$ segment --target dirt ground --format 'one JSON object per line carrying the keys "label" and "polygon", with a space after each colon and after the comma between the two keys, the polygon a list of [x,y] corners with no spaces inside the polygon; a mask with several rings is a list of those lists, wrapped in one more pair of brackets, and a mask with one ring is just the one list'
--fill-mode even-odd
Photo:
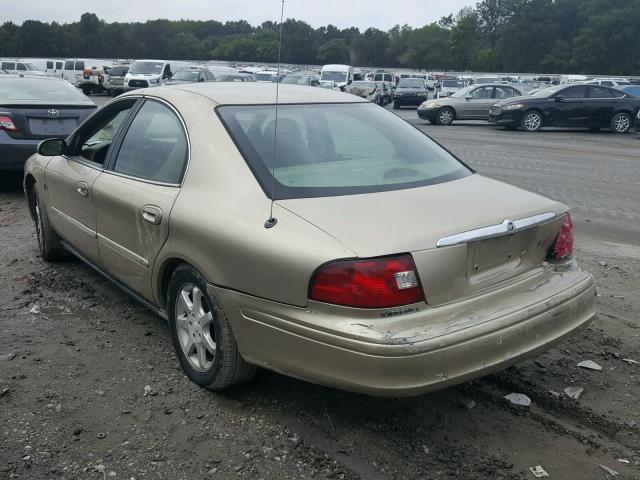
{"label": "dirt ground", "polygon": [[[597,317],[587,332],[540,356],[495,375],[429,395],[406,399],[382,399],[337,391],[261,371],[251,384],[224,395],[200,389],[185,377],[174,354],[165,322],[75,260],[48,265],[38,257],[34,228],[16,180],[2,180],[0,187],[0,479],[43,479],[295,479],[318,478],[353,479],[536,479],[529,467],[542,466],[550,478],[566,480],[614,478],[601,465],[619,473],[617,478],[640,479],[640,357],[640,246],[598,240],[578,232],[577,251],[582,267],[595,275],[598,284]],[[530,409],[513,409],[503,397],[512,392],[527,394],[533,401]],[[585,388],[579,400],[569,399],[563,390],[571,385]],[[601,372],[576,367],[581,360],[593,360],[603,367]]]}

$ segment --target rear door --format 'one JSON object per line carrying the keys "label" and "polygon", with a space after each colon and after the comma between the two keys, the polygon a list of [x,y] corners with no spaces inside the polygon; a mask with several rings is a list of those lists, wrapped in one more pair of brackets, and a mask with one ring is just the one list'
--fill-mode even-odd
{"label": "rear door", "polygon": [[96,205],[98,248],[104,269],[135,292],[152,301],[151,273],[155,258],[168,236],[170,212],[178,195],[189,156],[188,136],[182,120],[171,106],[161,101],[147,99],[139,108],[109,158],[107,171],[98,178],[93,187]]}
{"label": "rear door", "polygon": [[73,246],[76,250],[96,265],[100,264],[96,236],[96,216],[93,186],[96,180],[102,173],[105,160],[115,137],[132,109],[136,99],[130,99],[117,103],[97,114],[85,123],[69,140],[67,155],[53,157],[46,167],[45,177],[48,205],[51,221],[57,233]]}
{"label": "rear door", "polygon": [[608,125],[613,115],[617,103],[614,97],[613,91],[608,88],[595,85],[589,86],[588,110],[590,118],[590,126],[596,127]]}

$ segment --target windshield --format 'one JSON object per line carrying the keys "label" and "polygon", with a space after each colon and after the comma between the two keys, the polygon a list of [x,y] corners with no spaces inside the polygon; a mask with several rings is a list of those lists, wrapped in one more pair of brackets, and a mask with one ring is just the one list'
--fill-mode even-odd
{"label": "windshield", "polygon": [[403,88],[425,88],[425,81],[418,78],[413,78],[411,79],[402,79],[399,84],[398,87]]}
{"label": "windshield", "polygon": [[459,80],[443,80],[442,85],[445,87],[462,88],[465,86],[463,81]]}
{"label": "windshield", "polygon": [[462,178],[472,173],[451,155],[421,132],[391,112],[369,103],[315,104],[281,105],[278,110],[277,141],[273,141],[276,124],[274,105],[254,106],[224,106],[217,110],[248,164],[265,191],[277,199],[331,196],[386,191],[418,187]]}
{"label": "windshield", "polygon": [[216,81],[219,82],[236,82],[251,81],[251,78],[249,76],[237,75],[220,75],[216,77]]}
{"label": "windshield", "polygon": [[351,88],[376,88],[376,84],[375,82],[367,81],[356,81],[358,82],[354,82],[351,84]]}
{"label": "windshield", "polygon": [[564,85],[561,86],[554,86],[545,88],[538,91],[530,94],[530,96],[535,97],[539,97],[544,98],[549,97],[567,87]]}
{"label": "windshield", "polygon": [[135,61],[131,66],[129,72],[131,74],[160,74],[164,66],[163,63],[156,62],[140,61]]}
{"label": "windshield", "polygon": [[128,72],[129,68],[130,67],[124,66],[115,66],[117,67],[112,67],[109,72],[110,77],[111,76],[123,76]]}
{"label": "windshield", "polygon": [[286,77],[285,77],[282,82],[283,84],[304,85],[308,85],[312,82],[310,82],[310,77],[308,76],[301,76],[291,75]]}
{"label": "windshield", "polygon": [[259,81],[275,82],[277,77],[277,74],[269,73],[257,73],[255,76],[256,80]]}
{"label": "windshield", "polygon": [[22,101],[45,101],[48,103],[65,102],[69,101],[74,102],[87,102],[88,100],[78,89],[67,82],[63,80],[53,80],[43,79],[41,80],[37,77],[25,78],[3,78],[0,82],[0,102],[17,100]]}
{"label": "windshield", "polygon": [[184,69],[178,71],[172,76],[172,80],[186,81],[190,81],[194,82],[198,81],[201,73],[197,70]]}
{"label": "windshield", "polygon": [[462,98],[466,97],[469,92],[474,88],[474,86],[470,86],[456,92],[451,95],[451,98]]}
{"label": "windshield", "polygon": [[479,77],[475,79],[476,84],[495,83],[500,83],[500,78],[496,77]]}
{"label": "windshield", "polygon": [[321,80],[329,81],[333,81],[339,83],[348,81],[347,80],[347,74],[346,72],[324,71],[323,71],[321,75]]}

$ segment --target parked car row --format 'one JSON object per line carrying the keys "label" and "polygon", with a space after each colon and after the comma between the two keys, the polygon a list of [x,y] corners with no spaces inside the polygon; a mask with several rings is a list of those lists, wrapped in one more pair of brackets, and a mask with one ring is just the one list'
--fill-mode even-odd
{"label": "parked car row", "polygon": [[456,120],[486,120],[511,130],[519,129],[529,132],[534,132],[546,127],[583,127],[595,131],[606,128],[615,133],[625,133],[634,127],[640,107],[640,99],[629,92],[597,84],[583,83],[573,83],[548,87],[527,94],[525,90],[517,85],[493,84],[470,86],[447,97],[427,101],[421,104],[417,112],[419,117],[437,125],[450,125]]}

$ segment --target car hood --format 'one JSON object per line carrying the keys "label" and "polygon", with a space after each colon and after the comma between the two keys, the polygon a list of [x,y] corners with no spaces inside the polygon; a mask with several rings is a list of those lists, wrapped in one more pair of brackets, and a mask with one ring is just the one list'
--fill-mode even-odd
{"label": "car hood", "polygon": [[510,185],[475,174],[462,179],[424,187],[368,194],[301,199],[279,200],[279,204],[331,235],[360,257],[371,257],[406,252],[413,252],[436,248],[437,241],[444,237],[483,227],[502,223],[505,219],[516,220],[543,213],[552,212],[559,216],[568,209],[565,205]]}

